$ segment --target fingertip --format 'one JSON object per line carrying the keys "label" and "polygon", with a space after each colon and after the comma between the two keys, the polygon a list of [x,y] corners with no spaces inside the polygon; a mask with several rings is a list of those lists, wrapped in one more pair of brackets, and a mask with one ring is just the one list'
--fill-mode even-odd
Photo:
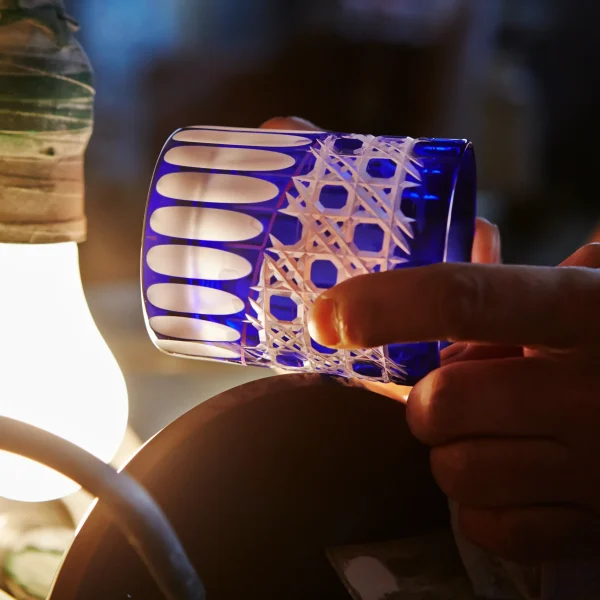
{"label": "fingertip", "polygon": [[297,129],[303,129],[311,131],[318,131],[321,129],[317,125],[310,121],[306,119],[299,117],[293,116],[291,117],[286,117],[289,121],[294,123]]}
{"label": "fingertip", "polygon": [[412,434],[423,443],[429,443],[431,439],[431,433],[428,426],[428,414],[431,396],[433,392],[434,382],[434,374],[432,373],[422,379],[413,387],[408,396],[406,416],[408,426]]}
{"label": "fingertip", "polygon": [[490,226],[494,227],[495,226],[491,221],[484,217],[477,217],[475,222],[479,225],[484,226]]}
{"label": "fingertip", "polygon": [[319,128],[308,120],[298,117],[291,116],[293,117],[274,117],[269,119],[260,125],[260,129],[270,129],[293,130],[319,131]]}
{"label": "fingertip", "polygon": [[339,316],[339,309],[336,301],[332,298],[326,296],[322,296],[315,301],[310,311],[308,318],[308,330],[311,338],[321,345],[331,348],[336,348],[340,347],[342,340],[341,330],[342,328]]}
{"label": "fingertip", "polygon": [[475,236],[472,253],[472,262],[483,264],[498,264],[502,262],[501,251],[501,237],[499,227],[488,220],[478,216],[476,223]]}
{"label": "fingertip", "polygon": [[402,404],[406,404],[408,396],[412,388],[391,383],[385,383],[367,380],[359,380],[361,385],[366,389],[379,395],[387,397]]}
{"label": "fingertip", "polygon": [[259,128],[264,129],[287,129],[287,124],[284,117],[272,117],[260,124]]}

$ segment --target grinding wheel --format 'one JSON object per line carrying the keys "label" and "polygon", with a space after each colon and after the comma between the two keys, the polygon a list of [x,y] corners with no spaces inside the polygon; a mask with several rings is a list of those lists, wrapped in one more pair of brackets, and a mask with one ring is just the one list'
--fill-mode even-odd
{"label": "grinding wheel", "polygon": [[[151,439],[125,468],[156,498],[172,523],[203,580],[210,600],[249,600],[271,598],[298,600],[310,597],[348,600],[349,596],[326,557],[327,548],[405,538],[448,525],[446,502],[430,475],[428,449],[418,443],[408,431],[403,404],[323,376],[302,374],[269,378],[242,385],[200,404]],[[134,551],[109,519],[102,503],[98,503],[85,521],[63,563],[49,600],[162,600],[161,594]]]}

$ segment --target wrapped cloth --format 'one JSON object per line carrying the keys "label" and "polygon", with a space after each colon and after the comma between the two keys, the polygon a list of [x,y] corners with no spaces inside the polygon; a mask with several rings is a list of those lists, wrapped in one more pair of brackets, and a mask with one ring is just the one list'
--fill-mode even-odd
{"label": "wrapped cloth", "polygon": [[54,243],[68,241],[82,242],[86,236],[86,222],[84,208],[84,155],[93,127],[93,105],[94,91],[90,63],[73,35],[78,25],[65,14],[62,0],[0,0],[0,243]]}

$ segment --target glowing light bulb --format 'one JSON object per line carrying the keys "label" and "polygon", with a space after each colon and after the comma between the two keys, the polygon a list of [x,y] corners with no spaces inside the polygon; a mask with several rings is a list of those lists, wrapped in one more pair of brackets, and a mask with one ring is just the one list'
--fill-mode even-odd
{"label": "glowing light bulb", "polygon": [[[128,417],[127,389],[120,368],[97,328],[88,307],[80,277],[77,245],[73,242],[54,244],[0,244],[0,415],[17,419],[44,429],[80,446],[107,463],[115,456],[125,434]],[[19,501],[45,501],[66,496],[77,490],[80,486],[56,472],[30,460],[5,452],[0,452],[0,496]]]}

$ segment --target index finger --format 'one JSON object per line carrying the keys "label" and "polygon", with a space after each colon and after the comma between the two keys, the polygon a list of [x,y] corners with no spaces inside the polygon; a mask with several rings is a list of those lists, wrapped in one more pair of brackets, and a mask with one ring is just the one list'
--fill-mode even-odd
{"label": "index finger", "polygon": [[443,340],[533,346],[538,345],[559,348],[600,343],[600,271],[578,267],[536,267],[445,263],[354,277],[325,292],[315,303],[309,317],[309,331],[315,340],[325,346],[350,349],[375,347],[388,344]]}

